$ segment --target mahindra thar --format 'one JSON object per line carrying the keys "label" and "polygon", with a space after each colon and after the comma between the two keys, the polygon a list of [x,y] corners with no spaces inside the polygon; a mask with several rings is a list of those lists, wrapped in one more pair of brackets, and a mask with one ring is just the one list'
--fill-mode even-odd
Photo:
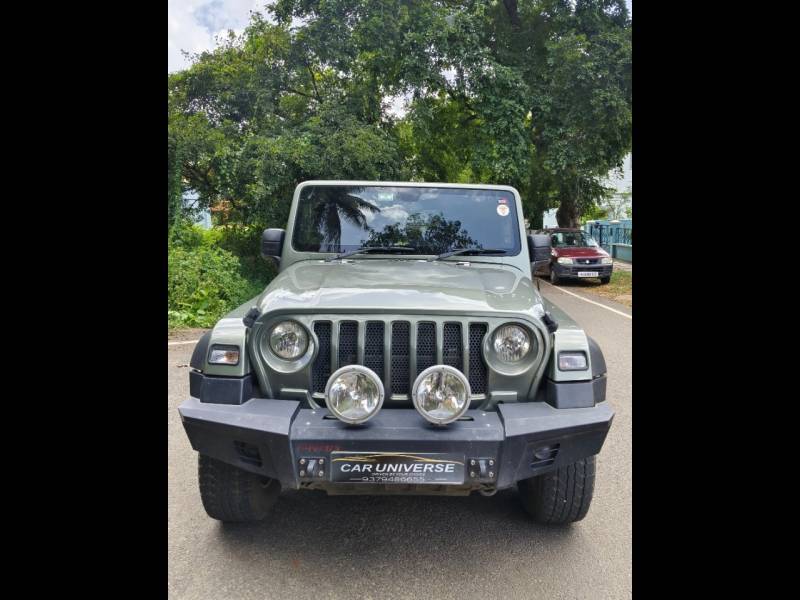
{"label": "mahindra thar", "polygon": [[178,408],[191,445],[199,454],[199,490],[207,515],[226,522],[262,520],[282,489],[322,489],[329,494],[491,494],[516,485],[525,510],[540,523],[566,524],[586,516],[594,490],[595,459],[604,442],[614,414],[606,399],[606,367],[601,349],[569,316],[541,296],[531,274],[550,259],[550,235],[526,235],[519,192],[511,186],[347,181],[307,181],[296,187],[286,229],[266,229],[262,238],[262,255],[278,264],[279,273],[262,293],[225,316],[198,343],[191,358],[190,397]]}

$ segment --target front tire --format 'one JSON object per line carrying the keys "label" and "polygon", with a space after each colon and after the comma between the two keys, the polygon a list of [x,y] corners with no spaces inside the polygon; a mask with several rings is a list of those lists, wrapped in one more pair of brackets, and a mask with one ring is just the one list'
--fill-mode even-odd
{"label": "front tire", "polygon": [[225,522],[250,522],[262,520],[276,501],[281,488],[279,481],[242,470],[200,453],[198,461],[199,490],[204,508],[209,517]]}
{"label": "front tire", "polygon": [[601,284],[608,284],[610,281],[611,277],[609,276],[605,277],[601,277],[600,280]]}
{"label": "front tire", "polygon": [[544,524],[562,525],[578,521],[586,516],[593,496],[595,473],[595,456],[591,456],[539,476],[518,482],[519,495],[526,510],[537,522]]}
{"label": "front tire", "polygon": [[550,280],[551,284],[556,285],[558,285],[561,281],[561,279],[557,273],[554,267],[551,265],[550,270]]}

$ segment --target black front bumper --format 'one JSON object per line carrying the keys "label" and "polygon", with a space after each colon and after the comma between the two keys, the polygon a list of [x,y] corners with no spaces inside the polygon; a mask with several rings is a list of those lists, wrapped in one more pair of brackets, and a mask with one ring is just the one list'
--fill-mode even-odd
{"label": "black front bumper", "polygon": [[[347,485],[331,482],[328,468],[332,452],[462,453],[468,464],[476,464],[465,476],[464,489],[504,489],[517,482],[598,453],[603,444],[614,414],[607,401],[588,408],[558,409],[543,402],[499,404],[496,413],[470,409],[463,419],[444,427],[431,426],[415,409],[385,409],[364,425],[350,426],[336,419],[325,409],[302,409],[297,401],[253,398],[240,405],[207,403],[191,397],[178,408],[193,449],[199,452],[248,471],[278,479],[283,487],[296,489],[310,487],[329,489]],[[321,466],[320,471],[305,472],[309,464]]]}

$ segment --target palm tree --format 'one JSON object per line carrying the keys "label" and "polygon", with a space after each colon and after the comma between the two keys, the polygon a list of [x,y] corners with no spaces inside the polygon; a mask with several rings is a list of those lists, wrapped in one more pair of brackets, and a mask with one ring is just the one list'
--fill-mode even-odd
{"label": "palm tree", "polygon": [[342,219],[366,231],[368,227],[365,212],[375,213],[381,211],[378,207],[354,195],[361,192],[363,188],[320,187],[312,190],[309,200],[313,202],[313,207],[311,217],[312,231],[323,232],[321,247],[326,246],[329,251],[341,252],[341,227]]}

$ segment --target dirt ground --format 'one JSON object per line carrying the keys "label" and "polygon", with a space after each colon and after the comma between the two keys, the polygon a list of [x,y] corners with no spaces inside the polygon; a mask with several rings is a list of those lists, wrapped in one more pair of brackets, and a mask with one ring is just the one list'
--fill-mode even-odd
{"label": "dirt ground", "polygon": [[198,339],[209,330],[205,328],[182,328],[168,331],[168,341],[186,341]]}

